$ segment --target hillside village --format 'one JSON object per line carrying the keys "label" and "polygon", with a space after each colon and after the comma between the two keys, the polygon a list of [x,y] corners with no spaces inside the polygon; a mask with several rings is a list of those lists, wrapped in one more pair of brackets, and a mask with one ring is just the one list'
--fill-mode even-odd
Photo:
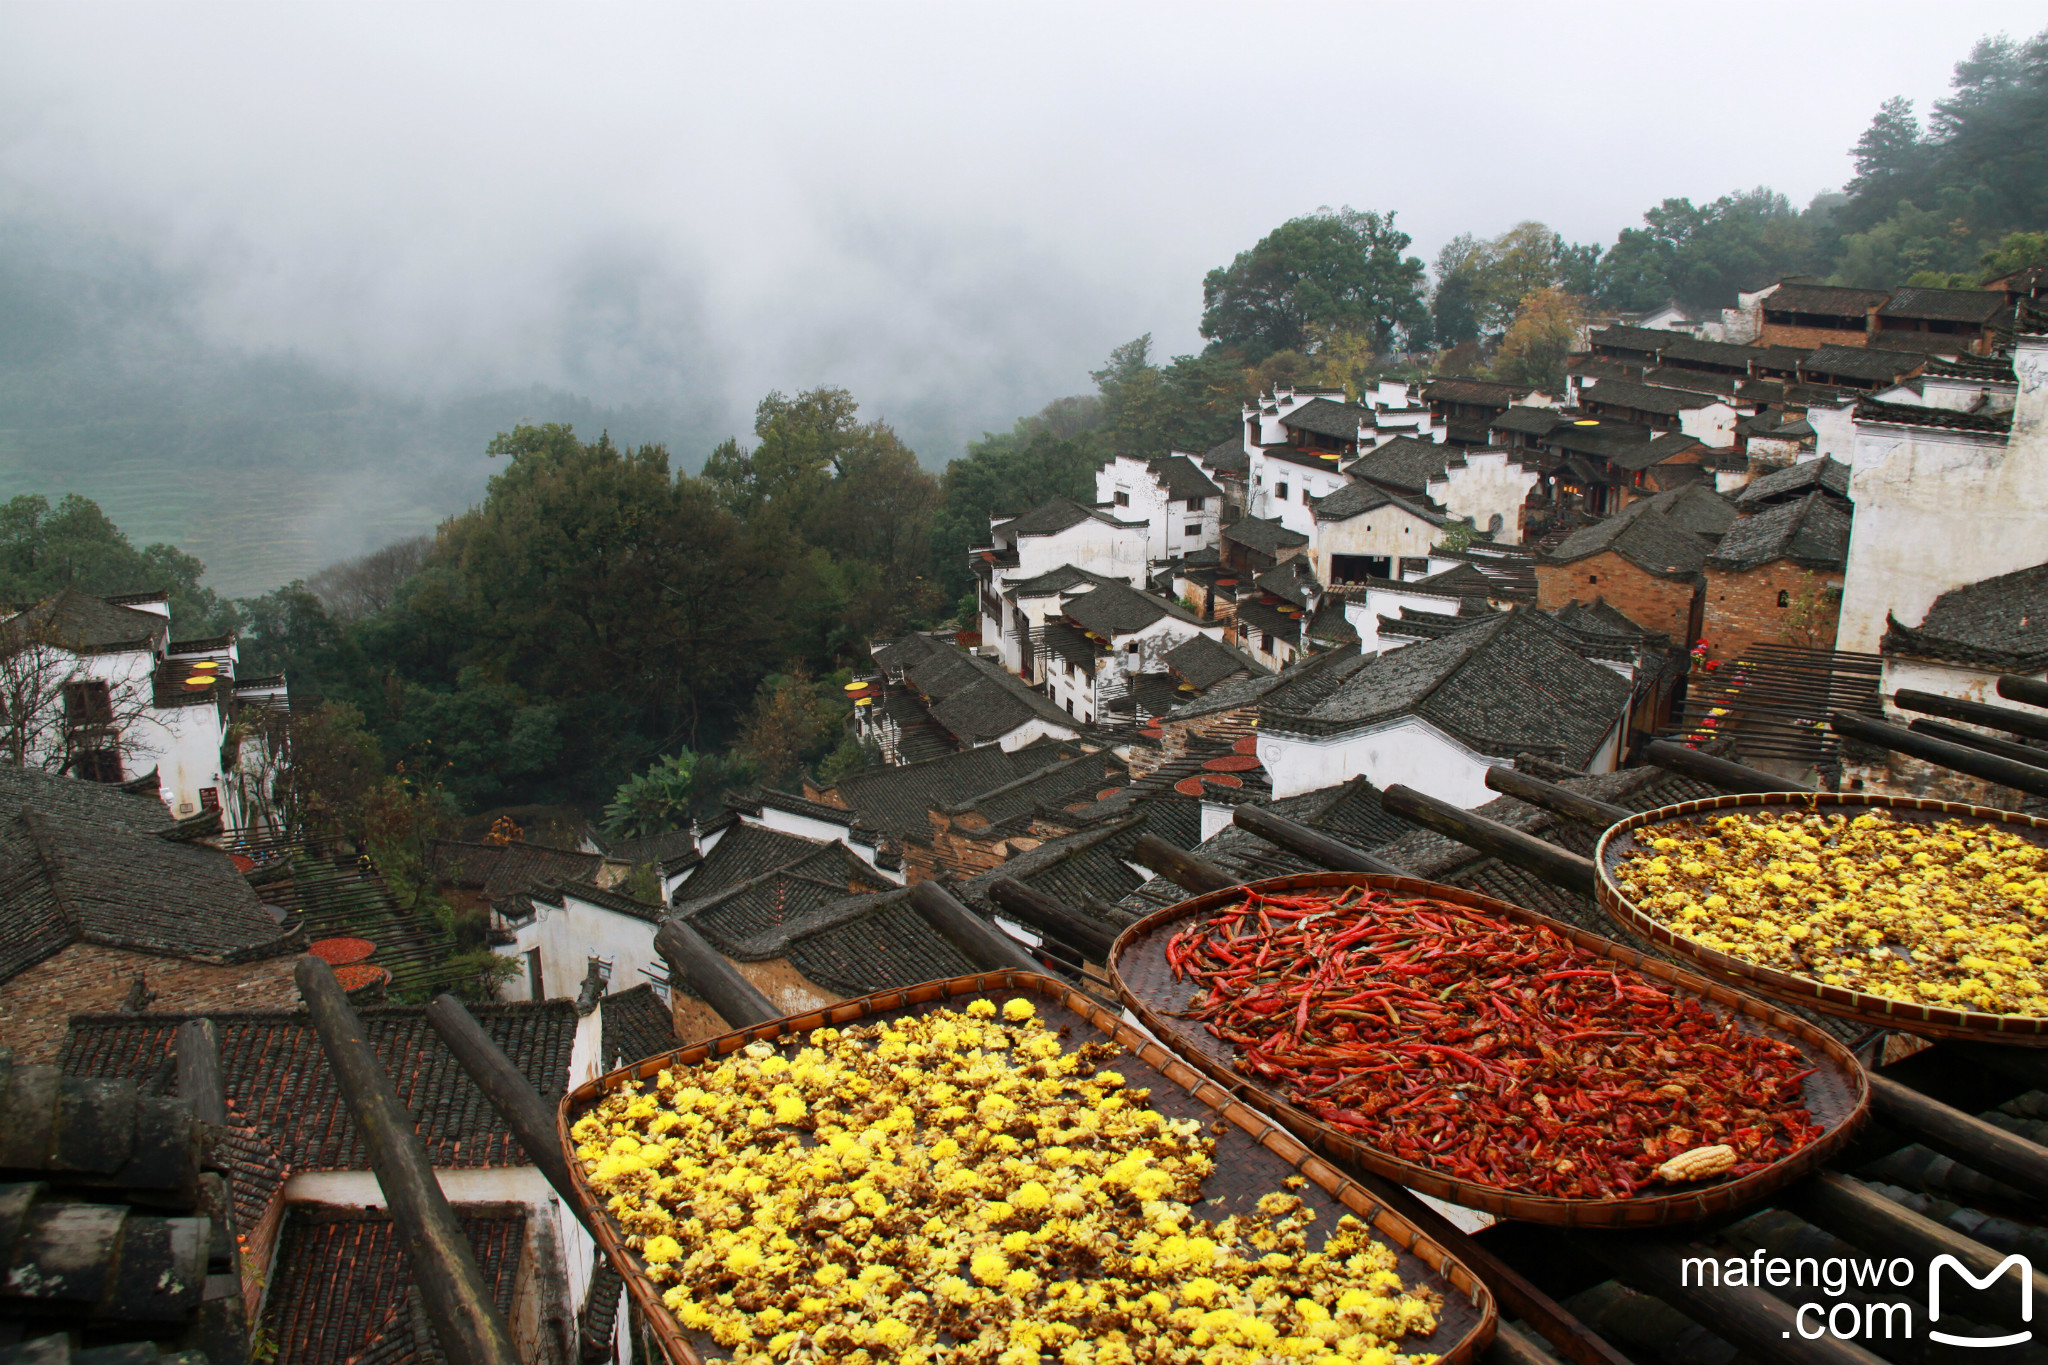
{"label": "hillside village", "polygon": [[[932,882],[1062,980],[1106,992],[1096,944],[1188,893],[1160,868],[1160,842],[1245,880],[1317,865],[1246,830],[1238,811],[1260,808],[1420,875],[1599,927],[1599,908],[1383,802],[1398,787],[1582,854],[1587,828],[1496,786],[1502,769],[1632,811],[1722,789],[1644,758],[1660,738],[1816,788],[1934,796],[2038,812],[2042,798],[1840,732],[1831,710],[1904,726],[1898,691],[1993,703],[1997,678],[2048,670],[2048,269],[2032,268],[1977,289],[1854,290],[1787,280],[1709,321],[1674,308],[1588,327],[1559,393],[1462,376],[1343,389],[1278,385],[1243,408],[1239,433],[1212,448],[1103,462],[1093,496],[1001,510],[969,554],[978,620],[876,642],[846,693],[880,764],[735,794],[718,814],[653,837],[437,839],[426,866],[449,903],[482,913],[503,972],[473,1013],[547,1102],[613,1067],[728,1027],[663,930],[675,924],[783,1014],[983,968],[912,894]],[[0,620],[16,660],[5,712],[38,760],[0,768],[0,1165],[0,1260],[30,1264],[36,1200],[84,1170],[103,1188],[158,1160],[172,1218],[210,1218],[233,1239],[185,1249],[200,1289],[139,1316],[115,1296],[0,1286],[0,1304],[101,1341],[176,1339],[211,1360],[325,1365],[435,1358],[435,1345],[364,1147],[322,1062],[293,974],[307,949],[335,965],[527,1361],[641,1360],[617,1276],[424,1019],[453,943],[356,849],[299,840],[266,775],[286,761],[283,679],[239,676],[235,638],[177,639],[163,597],[125,597],[67,593]],[[101,1168],[52,1156],[96,1114],[134,1138]],[[208,1119],[180,1079],[216,1052],[221,1104]],[[217,1138],[188,1148],[164,1135],[197,1114]],[[2029,756],[2044,751],[1967,722],[1956,729]],[[1057,907],[1051,920],[1024,913],[1016,886]]]}

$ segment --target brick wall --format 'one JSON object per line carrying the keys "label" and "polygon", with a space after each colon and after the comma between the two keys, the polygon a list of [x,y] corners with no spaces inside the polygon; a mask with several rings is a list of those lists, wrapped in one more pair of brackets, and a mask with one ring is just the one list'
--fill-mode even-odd
{"label": "brick wall", "polygon": [[[1833,648],[1840,597],[1827,598],[1811,627],[1811,639],[1787,640],[1786,624],[1810,583],[1839,588],[1839,577],[1814,576],[1785,560],[1742,571],[1707,568],[1702,634],[1711,644],[1710,659],[1737,658],[1743,650],[1754,643],[1788,643],[1824,649]],[[1788,606],[1778,605],[1781,592]]]}
{"label": "brick wall", "polygon": [[1758,344],[1814,349],[1826,346],[1868,346],[1869,338],[1867,331],[1847,331],[1828,328],[1811,328],[1776,325],[1765,322],[1758,339]]}
{"label": "brick wall", "polygon": [[1600,597],[1646,630],[1667,632],[1674,641],[1690,641],[1695,588],[1692,582],[1663,578],[1647,573],[1619,555],[1608,551],[1563,565],[1537,564],[1538,607],[1552,611],[1575,599],[1588,605]]}
{"label": "brick wall", "polygon": [[299,1000],[292,976],[296,954],[231,966],[197,963],[86,943],[76,943],[0,985],[0,1045],[13,1047],[17,1063],[55,1063],[71,1014],[119,1011],[128,996],[133,975],[140,973],[157,996],[149,1008],[157,1013],[296,1008]]}

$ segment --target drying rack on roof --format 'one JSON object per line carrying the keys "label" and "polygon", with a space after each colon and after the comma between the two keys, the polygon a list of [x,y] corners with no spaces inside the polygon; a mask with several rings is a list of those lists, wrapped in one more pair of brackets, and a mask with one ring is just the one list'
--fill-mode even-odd
{"label": "drying rack on roof", "polygon": [[453,986],[466,975],[464,969],[449,967],[448,960],[457,950],[456,940],[427,914],[401,905],[380,873],[364,860],[348,853],[302,847],[294,856],[273,863],[251,878],[263,902],[302,917],[309,940],[342,937],[364,938],[378,945],[372,964],[391,971],[390,989],[394,994],[422,995]]}
{"label": "drying rack on roof", "polygon": [[1839,741],[1826,724],[1829,713],[1838,711],[1877,717],[1882,714],[1878,686],[1882,663],[1879,655],[1801,648],[1778,644],[1753,644],[1711,672],[1695,664],[1686,699],[1667,737],[1696,748],[1718,739],[1729,741],[1740,757],[1750,760],[1788,761],[1804,765],[1829,765],[1838,759]]}

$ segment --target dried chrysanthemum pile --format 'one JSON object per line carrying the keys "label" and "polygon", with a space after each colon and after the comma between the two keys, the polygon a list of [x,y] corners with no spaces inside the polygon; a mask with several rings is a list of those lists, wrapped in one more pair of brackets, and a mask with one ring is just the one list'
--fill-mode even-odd
{"label": "dried chrysanthemum pile", "polygon": [[1746,812],[1679,822],[1646,832],[1649,841],[1617,866],[1617,881],[1639,906],[1694,942],[1737,958],[1899,1001],[2005,1014],[2048,1015],[2048,851],[2000,827],[1958,822],[1908,823],[1874,811],[1856,816]]}
{"label": "dried chrysanthemum pile", "polygon": [[1119,1049],[1094,1042],[1067,1052],[1021,996],[997,1011],[989,1001],[847,1030],[820,1029],[780,1050],[764,1042],[686,1073],[663,1072],[646,1088],[616,1090],[574,1126],[578,1158],[684,1327],[708,1334],[740,1360],[1038,1364],[1048,1352],[1066,1365],[1298,1359],[1386,1364],[1435,1359],[1395,1353],[1400,1337],[1434,1332],[1439,1299],[1402,1288],[1394,1254],[1346,1214],[1320,1250],[1307,1249],[1314,1212],[1293,1194],[1268,1193],[1253,1214],[1210,1222],[1195,1213],[1216,1144],[1196,1120],[1162,1117],[1106,1063]]}

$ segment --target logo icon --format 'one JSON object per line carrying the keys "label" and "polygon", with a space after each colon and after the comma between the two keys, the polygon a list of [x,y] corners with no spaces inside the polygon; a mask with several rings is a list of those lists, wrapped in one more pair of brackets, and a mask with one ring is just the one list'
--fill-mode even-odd
{"label": "logo icon", "polygon": [[[2032,1272],[2029,1258],[2019,1254],[2010,1255],[1980,1278],[1974,1275],[1953,1255],[1943,1254],[1934,1259],[1929,1270],[1929,1324],[1939,1320],[1941,1313],[1941,1271],[1945,1265],[1976,1289],[1988,1289],[2011,1268],[2019,1267],[2021,1319],[2030,1323],[2032,1314]],[[1979,1337],[1959,1336],[1935,1330],[1930,1326],[1929,1339],[1953,1346],[1983,1348],[2010,1346],[2030,1341],[2031,1330],[1998,1337]]]}

